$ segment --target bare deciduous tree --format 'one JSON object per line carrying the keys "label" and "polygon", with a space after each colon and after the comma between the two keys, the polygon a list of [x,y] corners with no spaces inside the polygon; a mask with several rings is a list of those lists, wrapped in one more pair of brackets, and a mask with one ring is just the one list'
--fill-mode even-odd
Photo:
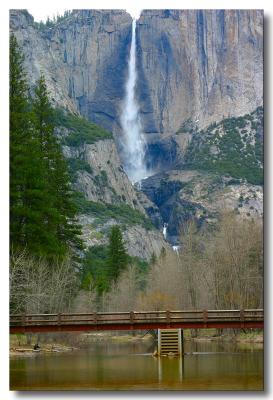
{"label": "bare deciduous tree", "polygon": [[50,264],[41,258],[39,259],[28,256],[25,251],[20,253],[12,253],[10,267],[10,297],[11,311],[14,313],[24,312],[22,313],[50,313],[68,311],[74,298],[79,286],[78,280],[74,268],[70,266],[69,260]]}

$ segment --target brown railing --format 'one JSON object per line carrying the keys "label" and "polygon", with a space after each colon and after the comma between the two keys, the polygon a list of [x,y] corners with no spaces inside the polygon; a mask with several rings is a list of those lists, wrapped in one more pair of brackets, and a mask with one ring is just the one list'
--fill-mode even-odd
{"label": "brown railing", "polygon": [[191,310],[185,311],[177,310],[155,311],[108,312],[43,314],[19,314],[10,316],[10,332],[29,331],[33,330],[36,331],[79,330],[92,330],[133,329],[139,329],[173,327],[195,328],[218,327],[263,327],[263,322],[264,316],[263,309],[249,309],[245,310]]}

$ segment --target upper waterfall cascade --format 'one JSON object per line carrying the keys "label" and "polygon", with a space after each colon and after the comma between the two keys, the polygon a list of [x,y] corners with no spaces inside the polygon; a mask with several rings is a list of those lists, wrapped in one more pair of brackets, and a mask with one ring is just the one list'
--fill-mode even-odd
{"label": "upper waterfall cascade", "polygon": [[133,19],[132,26],[132,35],[130,53],[128,64],[128,76],[126,84],[125,96],[122,113],[121,114],[121,124],[123,132],[121,144],[122,146],[122,156],[124,164],[124,168],[130,180],[134,183],[139,181],[148,175],[145,163],[145,142],[141,127],[141,122],[139,114],[139,109],[135,95],[137,79],[136,60],[136,19]]}

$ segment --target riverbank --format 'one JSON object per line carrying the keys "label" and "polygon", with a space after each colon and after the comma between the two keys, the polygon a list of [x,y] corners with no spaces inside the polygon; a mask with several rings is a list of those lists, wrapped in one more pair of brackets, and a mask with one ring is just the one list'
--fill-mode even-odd
{"label": "riverbank", "polygon": [[[48,335],[31,335],[19,334],[10,335],[10,342],[9,340],[10,349],[9,351],[10,357],[14,357],[18,356],[22,357],[28,357],[35,356],[39,354],[45,354],[58,353],[69,352],[74,351],[79,349],[79,347],[66,341],[64,337],[60,336],[59,340],[56,340],[56,334],[53,338]],[[35,348],[35,345],[38,343],[39,348]]]}
{"label": "riverbank", "polygon": [[226,341],[231,342],[229,341],[244,343],[256,343],[263,344],[264,339],[263,338],[263,331],[261,330],[245,331],[247,332],[241,331],[224,331],[220,334],[216,329],[204,329],[201,331],[199,330],[196,337],[191,337],[191,330],[184,330],[184,340],[201,341]]}
{"label": "riverbank", "polygon": [[[151,342],[155,341],[155,336],[148,332],[117,332],[95,332],[80,334],[76,333],[64,334],[56,334],[34,335],[28,336],[23,334],[17,335],[10,335],[10,356],[30,357],[40,354],[44,354],[70,352],[85,348],[94,343],[105,342],[114,342],[122,344],[124,343]],[[252,344],[256,344],[263,347],[263,331],[235,332],[224,332],[220,336],[216,329],[205,329],[197,332],[197,337],[191,337],[191,330],[184,330],[184,341],[201,342],[236,342],[242,345]],[[35,350],[34,347],[37,342],[39,344],[39,348]]]}
{"label": "riverbank", "polygon": [[[88,347],[91,343],[106,342],[128,343],[132,342],[153,341],[153,336],[148,333],[125,333],[99,332],[93,332],[91,333],[78,334],[73,333],[67,334],[50,334],[30,335],[20,334],[18,335],[14,334],[10,335],[10,349],[9,351],[10,357],[27,357],[36,356],[40,354],[60,353],[76,351]],[[33,348],[37,342],[40,347],[37,349]]]}
{"label": "riverbank", "polygon": [[225,341],[230,342],[230,341],[246,343],[263,343],[263,331],[261,330],[246,331],[246,332],[238,330],[237,331],[229,330],[224,330],[220,333],[215,329],[203,329],[193,333],[197,334],[194,336],[192,335],[191,330],[185,328],[184,333],[184,340],[201,341]]}

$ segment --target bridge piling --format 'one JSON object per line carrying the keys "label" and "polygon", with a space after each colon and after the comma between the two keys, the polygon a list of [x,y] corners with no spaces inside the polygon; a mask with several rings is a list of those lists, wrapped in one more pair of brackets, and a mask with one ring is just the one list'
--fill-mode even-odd
{"label": "bridge piling", "polygon": [[179,356],[184,354],[183,333],[183,329],[177,328],[179,329],[158,329],[158,354],[159,356],[164,355],[179,355]]}

